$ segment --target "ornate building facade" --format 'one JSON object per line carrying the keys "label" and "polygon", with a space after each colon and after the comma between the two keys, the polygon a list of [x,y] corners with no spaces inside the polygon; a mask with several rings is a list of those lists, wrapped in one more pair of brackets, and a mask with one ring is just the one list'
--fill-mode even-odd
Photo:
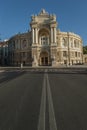
{"label": "ornate building facade", "polygon": [[12,65],[19,65],[22,63],[27,66],[27,65],[34,66],[58,66],[62,64],[71,65],[84,62],[83,61],[83,49],[82,40],[80,36],[70,32],[61,32],[58,28],[57,30],[58,24],[56,20],[56,16],[54,15],[49,14],[43,9],[38,15],[34,15],[31,17],[31,21],[30,24],[31,30],[26,33],[20,34],[18,34],[9,39],[8,44],[8,48],[9,64]]}

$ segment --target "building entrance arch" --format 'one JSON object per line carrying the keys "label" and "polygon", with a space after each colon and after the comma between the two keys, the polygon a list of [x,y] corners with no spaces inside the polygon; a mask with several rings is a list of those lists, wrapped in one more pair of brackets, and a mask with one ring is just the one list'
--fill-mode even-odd
{"label": "building entrance arch", "polygon": [[47,51],[44,51],[40,53],[40,66],[48,66],[49,64],[49,55]]}

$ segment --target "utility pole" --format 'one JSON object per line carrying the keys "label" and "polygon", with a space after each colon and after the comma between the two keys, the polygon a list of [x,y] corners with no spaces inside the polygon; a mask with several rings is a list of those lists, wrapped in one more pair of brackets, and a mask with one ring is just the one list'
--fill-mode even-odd
{"label": "utility pole", "polygon": [[67,32],[68,40],[68,65],[70,65],[70,50],[69,39],[69,32]]}

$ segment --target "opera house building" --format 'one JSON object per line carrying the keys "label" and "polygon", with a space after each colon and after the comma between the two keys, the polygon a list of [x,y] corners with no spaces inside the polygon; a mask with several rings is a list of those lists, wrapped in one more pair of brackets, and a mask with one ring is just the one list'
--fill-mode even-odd
{"label": "opera house building", "polygon": [[82,63],[83,57],[83,45],[82,40],[80,36],[71,32],[61,32],[58,28],[58,24],[56,20],[56,15],[51,14],[47,13],[43,8],[40,13],[36,15],[31,16],[30,28],[32,28],[26,33],[20,33],[10,38],[8,42],[8,57],[9,63],[10,65],[14,65],[16,66],[21,64],[21,63],[25,66],[31,66],[35,67],[44,66],[58,66],[66,64],[67,65],[71,65],[79,63]]}

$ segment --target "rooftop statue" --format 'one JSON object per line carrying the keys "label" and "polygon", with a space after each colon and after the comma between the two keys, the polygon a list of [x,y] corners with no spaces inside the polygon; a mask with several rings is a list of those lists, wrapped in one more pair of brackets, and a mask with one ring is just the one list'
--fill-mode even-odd
{"label": "rooftop statue", "polygon": [[49,14],[44,10],[46,9],[42,9],[40,13],[40,15],[46,14],[47,15]]}

